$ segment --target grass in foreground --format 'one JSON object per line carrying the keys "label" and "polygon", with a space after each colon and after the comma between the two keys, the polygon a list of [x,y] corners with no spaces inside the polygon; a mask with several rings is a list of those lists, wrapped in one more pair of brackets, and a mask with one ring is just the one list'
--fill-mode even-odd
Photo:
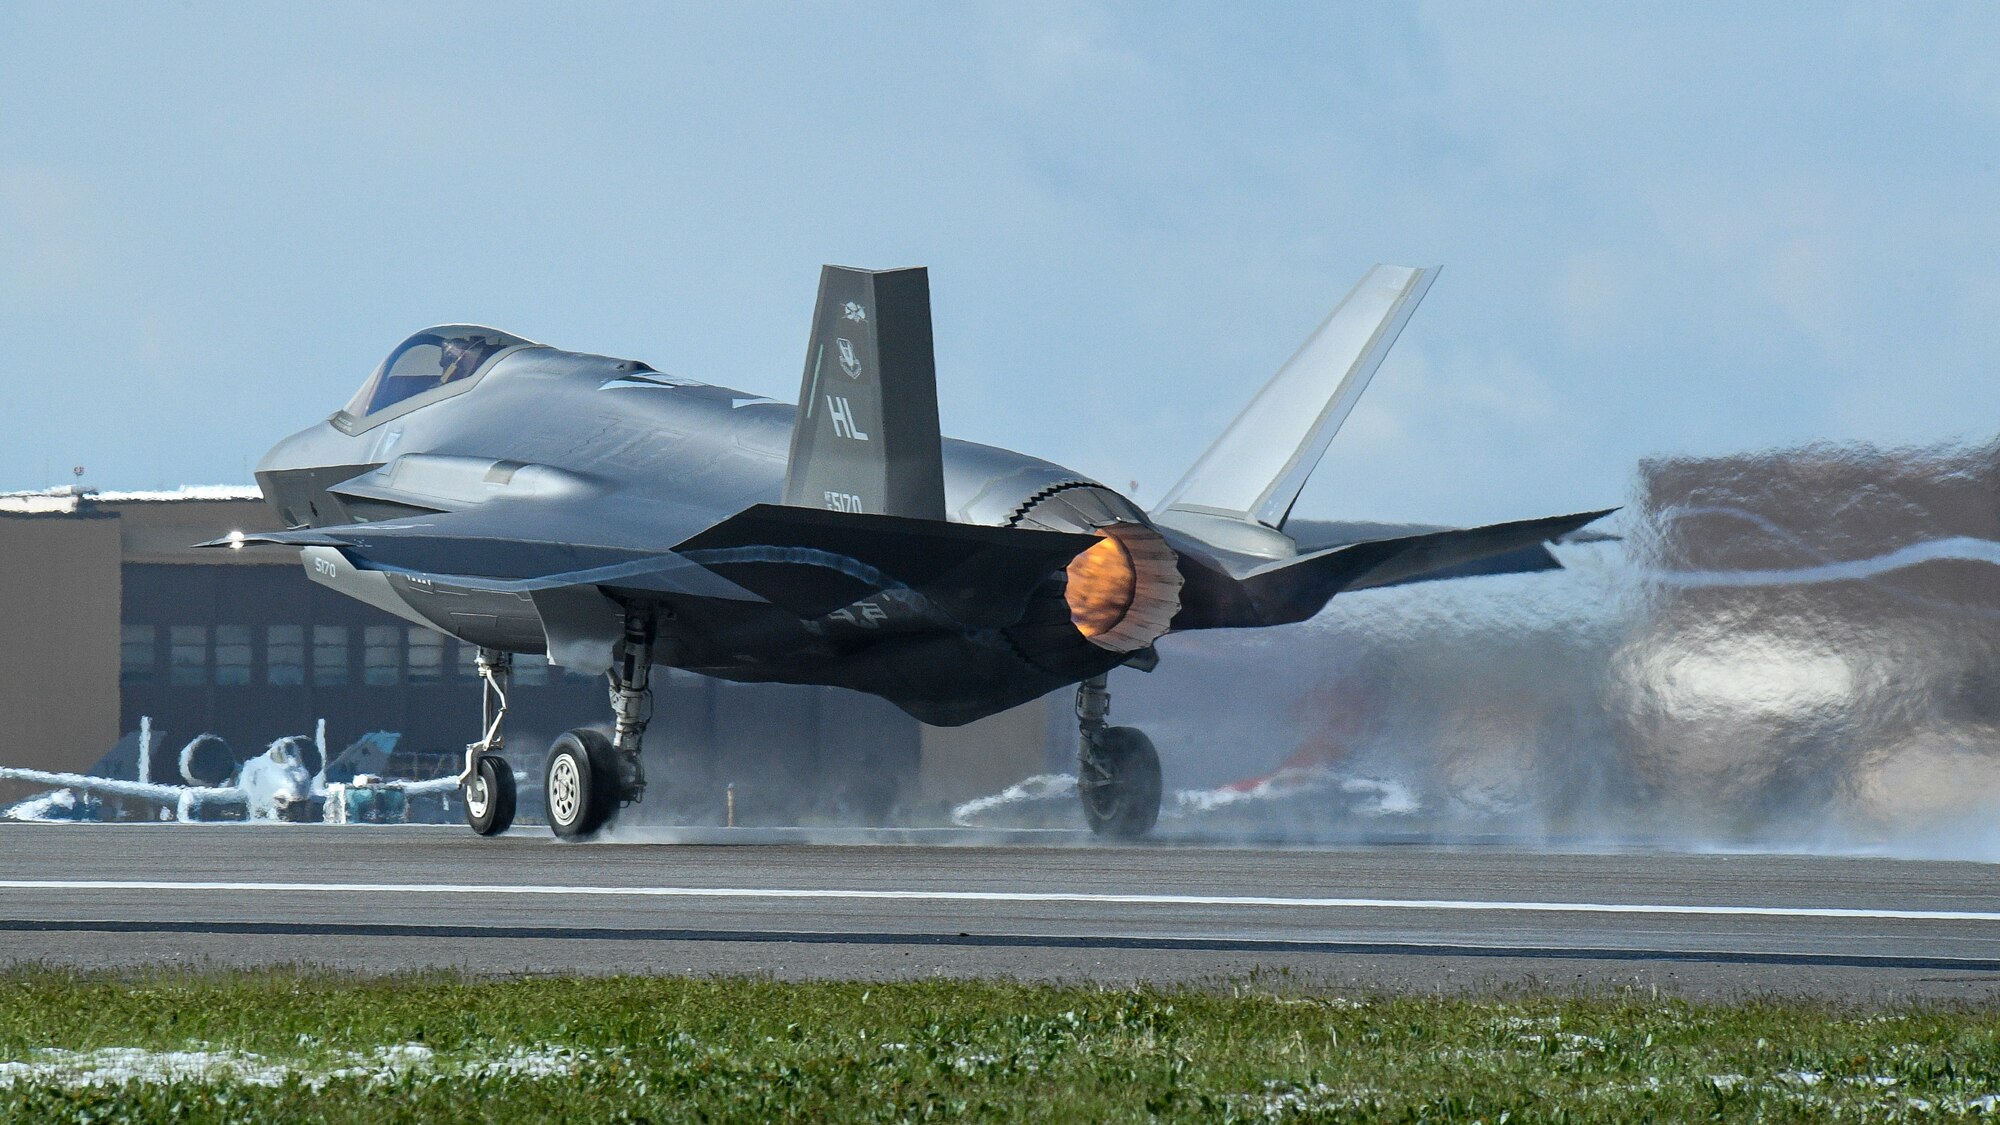
{"label": "grass in foreground", "polygon": [[2000,1106],[2000,1011],[1962,1008],[1861,1012],[1800,1003],[1707,1004],[1638,998],[1370,999],[1276,995],[1253,981],[1223,990],[1132,990],[946,981],[883,985],[643,978],[470,981],[438,976],[365,981],[299,972],[129,977],[37,972],[0,975],[0,1121],[577,1121],[1226,1120],[1495,1121],[1934,1119],[1981,1115]]}

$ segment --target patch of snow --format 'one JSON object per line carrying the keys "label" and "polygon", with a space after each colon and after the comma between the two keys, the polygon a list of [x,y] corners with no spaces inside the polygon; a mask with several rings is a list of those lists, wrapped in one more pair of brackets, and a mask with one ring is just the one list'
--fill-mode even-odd
{"label": "patch of snow", "polygon": [[1207,790],[1183,790],[1173,794],[1174,811],[1183,815],[1204,813],[1239,805],[1266,803],[1335,792],[1356,799],[1351,812],[1367,816],[1404,815],[1420,811],[1421,803],[1410,789],[1395,781],[1344,776],[1322,766],[1280,770],[1249,785],[1233,785]]}
{"label": "patch of snow", "polygon": [[980,1052],[967,1054],[952,1059],[950,1064],[953,1070],[960,1074],[969,1074],[976,1070],[1000,1064],[1003,1060],[999,1055]]}
{"label": "patch of snow", "polygon": [[1375,1091],[1361,1091],[1345,1094],[1323,1082],[1308,1086],[1277,1080],[1268,1080],[1261,1093],[1230,1095],[1229,1100],[1251,1107],[1265,1117],[1275,1119],[1305,1113],[1321,1113],[1333,1110],[1359,1107],[1367,1096],[1375,1096]]}
{"label": "patch of snow", "polygon": [[1717,1074],[1704,1076],[1707,1082],[1721,1091],[1728,1092],[1749,1081],[1746,1075],[1730,1073],[1728,1074]]}
{"label": "patch of snow", "polygon": [[0,1062],[0,1088],[29,1084],[52,1084],[65,1088],[208,1081],[273,1087],[295,1078],[316,1090],[335,1080],[358,1080],[371,1083],[396,1081],[415,1076],[429,1079],[518,1077],[536,1079],[571,1074],[619,1051],[598,1055],[558,1045],[519,1046],[499,1055],[441,1056],[424,1044],[406,1043],[377,1048],[368,1052],[341,1052],[319,1060],[279,1059],[253,1053],[204,1046],[170,1052],[122,1046],[83,1051],[48,1048],[30,1051],[25,1059]]}
{"label": "patch of snow", "polygon": [[278,1085],[291,1073],[289,1068],[252,1053],[224,1050],[155,1051],[142,1048],[111,1047],[87,1051],[72,1051],[51,1048],[32,1051],[26,1060],[0,1062],[0,1089],[18,1084],[52,1082],[66,1088],[122,1085],[128,1082],[155,1083],[218,1080],[254,1085]]}
{"label": "patch of snow", "polygon": [[184,485],[171,490],[116,490],[90,491],[86,496],[99,502],[147,502],[263,500],[262,492],[256,485]]}
{"label": "patch of snow", "polygon": [[960,827],[973,827],[975,819],[981,815],[1006,806],[1038,803],[1069,796],[1076,789],[1076,777],[1068,774],[1046,774],[1029,777],[998,793],[969,800],[955,807],[949,816],[953,824]]}
{"label": "patch of snow", "polygon": [[0,818],[29,822],[68,820],[78,807],[77,793],[68,789],[62,789],[33,798],[27,799],[0,812]]}
{"label": "patch of snow", "polygon": [[[1402,816],[1420,812],[1423,804],[1411,788],[1394,780],[1345,776],[1321,767],[1284,769],[1254,783],[1175,791],[1163,805],[1161,817],[1171,820],[1184,820],[1208,814],[1325,795],[1340,795],[1351,814],[1372,817]],[[1077,779],[1071,774],[1045,774],[1028,777],[997,793],[971,799],[951,809],[950,822],[959,827],[979,827],[983,816],[1005,810],[1025,811],[1073,798]]]}

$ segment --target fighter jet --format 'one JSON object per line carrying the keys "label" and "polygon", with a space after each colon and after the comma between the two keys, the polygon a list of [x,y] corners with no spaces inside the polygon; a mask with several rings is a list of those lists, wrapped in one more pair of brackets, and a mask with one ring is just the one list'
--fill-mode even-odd
{"label": "fighter jet", "polygon": [[212,735],[201,735],[188,742],[177,757],[178,782],[156,782],[145,776],[134,779],[0,766],[0,780],[46,786],[72,794],[71,801],[30,800],[5,813],[30,820],[46,818],[38,810],[54,811],[74,807],[74,794],[119,798],[172,810],[175,820],[197,820],[216,807],[239,807],[248,820],[292,820],[314,794],[313,782],[322,753],[311,740],[298,735],[277,739],[265,751],[235,766],[223,752],[224,771],[216,777],[212,762],[204,763],[202,750],[221,743]]}
{"label": "fighter jet", "polygon": [[338,591],[476,646],[485,695],[482,736],[468,746],[461,776],[469,826],[491,836],[513,822],[516,778],[501,756],[512,657],[525,653],[610,680],[612,730],[574,729],[555,740],[542,771],[549,822],[558,838],[586,838],[646,790],[640,755],[656,664],[736,681],[840,686],[885,698],[927,724],[960,725],[1074,686],[1083,815],[1096,833],[1135,838],[1154,826],[1162,788],[1157,750],[1138,728],[1110,725],[1107,672],[1156,666],[1158,640],[1176,631],[1277,626],[1312,618],[1335,594],[1453,574],[1484,560],[1526,557],[1525,570],[1556,565],[1543,546],[1607,514],[1597,511],[1474,528],[1361,539],[1302,550],[1285,528],[1300,490],[1434,278],[1436,269],[1375,266],[1153,510],[1050,460],[940,436],[927,271],[823,268],[797,406],[659,371],[642,361],[562,350],[490,328],[456,324],[421,330],[396,346],[343,410],[281,442],[261,460],[256,479],[288,531],[229,537],[204,546],[299,548],[308,576]]}

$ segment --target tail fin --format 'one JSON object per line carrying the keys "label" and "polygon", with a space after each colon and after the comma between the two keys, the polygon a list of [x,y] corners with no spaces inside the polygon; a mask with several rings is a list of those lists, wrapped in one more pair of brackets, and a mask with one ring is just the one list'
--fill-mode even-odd
{"label": "tail fin", "polygon": [[823,267],[784,490],[785,505],[944,520],[945,507],[927,271],[923,267],[882,272],[829,266]]}
{"label": "tail fin", "polygon": [[[1218,519],[1281,530],[1303,486],[1437,274],[1438,269],[1377,265],[1361,280],[1161,502],[1154,515],[1165,523],[1209,524]],[[1192,514],[1193,520],[1175,521],[1174,513]]]}

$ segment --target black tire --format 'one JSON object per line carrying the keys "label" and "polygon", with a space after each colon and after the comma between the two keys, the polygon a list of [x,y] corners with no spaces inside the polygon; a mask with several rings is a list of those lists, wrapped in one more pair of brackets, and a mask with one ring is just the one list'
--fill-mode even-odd
{"label": "black tire", "polygon": [[1162,789],[1161,773],[1157,753],[1148,736],[1134,727],[1110,727],[1101,733],[1094,753],[1087,756],[1079,774],[1078,790],[1087,823],[1094,833],[1118,839],[1136,839],[1152,829],[1158,819]]}
{"label": "black tire", "polygon": [[570,730],[556,740],[547,760],[544,789],[548,822],[558,839],[575,840],[591,836],[603,826],[618,805],[618,773],[615,753],[607,736],[592,730]]}
{"label": "black tire", "polygon": [[518,801],[517,784],[512,767],[505,759],[493,754],[482,754],[476,764],[473,778],[461,789],[461,796],[465,803],[467,824],[480,836],[494,836],[506,832],[515,819]]}

